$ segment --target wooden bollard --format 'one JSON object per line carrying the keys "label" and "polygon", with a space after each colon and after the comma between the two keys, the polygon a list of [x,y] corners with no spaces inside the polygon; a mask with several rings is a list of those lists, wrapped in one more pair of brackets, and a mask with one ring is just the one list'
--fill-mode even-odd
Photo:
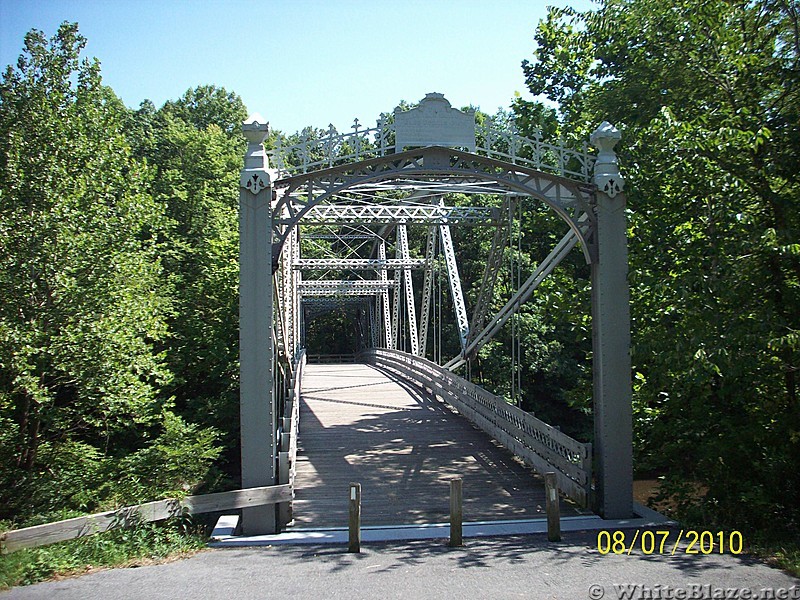
{"label": "wooden bollard", "polygon": [[449,546],[454,547],[458,547],[463,545],[463,497],[462,480],[461,477],[450,479],[450,533]]}
{"label": "wooden bollard", "polygon": [[559,494],[555,472],[550,472],[545,474],[544,478],[545,482],[547,525],[547,533],[549,541],[561,541],[560,520]]}
{"label": "wooden bollard", "polygon": [[349,490],[349,541],[348,552],[355,553],[360,553],[361,535],[360,527],[361,517],[361,483],[350,483]]}

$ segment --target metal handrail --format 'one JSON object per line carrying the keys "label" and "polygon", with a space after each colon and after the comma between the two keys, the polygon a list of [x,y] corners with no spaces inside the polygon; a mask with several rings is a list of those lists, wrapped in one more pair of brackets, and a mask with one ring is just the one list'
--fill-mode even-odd
{"label": "metal handrail", "polygon": [[303,373],[307,362],[306,349],[301,349],[296,356],[290,384],[284,408],[284,418],[279,432],[281,441],[278,457],[278,483],[290,485],[292,500],[278,505],[280,527],[286,526],[292,519],[294,492],[294,483],[296,475],[296,461],[298,445],[300,409],[300,399]]}
{"label": "metal handrail", "polygon": [[[393,154],[403,150],[388,142],[395,135],[395,124],[382,115],[374,128],[362,128],[356,119],[351,132],[339,132],[332,125],[318,138],[310,128],[300,134],[299,143],[284,145],[279,136],[274,149],[268,151],[272,167],[277,170],[279,179],[285,177]],[[586,145],[579,149],[568,147],[564,142],[546,143],[537,131],[530,137],[522,136],[512,128],[501,128],[489,119],[482,123],[476,123],[475,132],[478,144],[474,152],[488,157],[582,181],[590,182],[595,158]]]}
{"label": "metal handrail", "polygon": [[591,444],[579,442],[550,425],[493,394],[426,359],[395,350],[381,349],[368,349],[361,353],[360,358],[370,364],[389,371],[428,389],[446,402],[541,474],[555,472],[559,488],[569,497],[583,507],[588,506],[591,486],[591,467],[592,453]]}

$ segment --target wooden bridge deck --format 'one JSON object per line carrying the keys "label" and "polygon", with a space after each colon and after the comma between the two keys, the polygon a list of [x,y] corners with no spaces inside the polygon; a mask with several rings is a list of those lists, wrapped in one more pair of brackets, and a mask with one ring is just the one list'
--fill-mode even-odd
{"label": "wooden bridge deck", "polygon": [[[449,479],[456,475],[463,476],[464,521],[543,517],[545,500],[542,480],[504,449],[441,401],[393,379],[373,367],[362,364],[309,364],[304,371],[294,509],[295,527],[345,527],[347,523],[347,495],[349,482],[362,483],[362,525],[409,524],[447,522],[449,513]],[[578,509],[562,499],[563,514],[579,514]]]}

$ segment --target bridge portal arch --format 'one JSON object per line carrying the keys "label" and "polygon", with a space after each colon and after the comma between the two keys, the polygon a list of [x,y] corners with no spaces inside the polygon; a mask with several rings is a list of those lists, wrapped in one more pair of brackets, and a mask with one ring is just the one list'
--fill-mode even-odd
{"label": "bridge portal arch", "polygon": [[[412,129],[395,130],[395,138],[420,148],[390,147],[383,136],[373,147],[376,157],[357,152],[339,165],[331,158],[325,168],[283,176],[270,169],[263,143],[269,129],[264,119],[255,114],[242,127],[249,143],[240,180],[240,398],[243,488],[277,484],[278,415],[275,385],[275,293],[273,275],[289,282],[292,273],[279,271],[279,257],[297,229],[297,225],[336,197],[338,207],[376,223],[405,223],[416,217],[440,225],[444,245],[447,225],[478,216],[449,211],[440,206],[402,207],[361,202],[357,208],[345,203],[358,191],[424,190],[445,184],[455,191],[486,190],[486,184],[507,193],[522,194],[546,203],[570,228],[537,276],[543,278],[578,241],[591,268],[594,402],[595,508],[605,518],[626,518],[632,515],[632,433],[629,299],[627,278],[626,199],[613,148],[619,139],[619,131],[604,122],[590,139],[599,152],[591,162],[584,154],[570,155],[562,148],[540,144],[544,151],[561,156],[558,175],[534,168],[543,161],[538,155],[527,165],[465,151],[476,145],[459,117],[457,131],[446,124],[453,114],[439,120],[424,99],[419,120],[412,116],[395,120]],[[271,506],[245,509],[242,522],[246,534],[275,532],[277,525]],[[565,177],[567,160],[580,162],[584,176]],[[505,157],[528,142],[512,141],[501,154]],[[514,311],[525,299],[520,297],[508,307],[507,314]],[[466,356],[469,339],[465,330],[462,342]],[[492,326],[502,325],[502,316],[495,316]],[[356,131],[356,150],[364,133]],[[388,281],[372,287],[388,287]],[[293,348],[281,348],[290,355]]]}

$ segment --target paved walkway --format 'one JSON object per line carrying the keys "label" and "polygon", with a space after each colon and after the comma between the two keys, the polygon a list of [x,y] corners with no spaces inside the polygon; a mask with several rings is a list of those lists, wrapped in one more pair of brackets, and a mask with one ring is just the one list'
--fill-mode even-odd
{"label": "paved walkway", "polygon": [[[800,580],[745,557],[726,555],[688,555],[644,556],[638,551],[630,555],[600,555],[596,548],[596,534],[567,533],[561,543],[551,544],[541,535],[472,540],[463,548],[449,549],[441,541],[365,545],[361,554],[347,554],[345,546],[286,546],[208,551],[186,560],[163,565],[105,571],[70,579],[14,589],[9,593],[0,592],[0,599],[95,600],[172,600],[185,597],[193,600],[242,599],[294,599],[355,600],[369,598],[413,600],[466,598],[471,599],[547,599],[592,600],[624,598],[799,598]],[[789,590],[784,594],[765,595],[764,588]],[[758,595],[744,596],[744,588]],[[673,590],[685,591],[677,597]]]}
{"label": "paved walkway", "polygon": [[[347,525],[347,495],[350,481],[362,484],[362,525],[441,523],[449,519],[449,481],[454,475],[463,477],[464,521],[480,521],[540,517],[544,514],[544,491],[542,480],[504,449],[442,402],[391,378],[373,367],[362,364],[311,364],[304,371],[294,509],[295,527],[342,527]],[[580,514],[574,505],[562,501],[562,512],[566,515]]]}

